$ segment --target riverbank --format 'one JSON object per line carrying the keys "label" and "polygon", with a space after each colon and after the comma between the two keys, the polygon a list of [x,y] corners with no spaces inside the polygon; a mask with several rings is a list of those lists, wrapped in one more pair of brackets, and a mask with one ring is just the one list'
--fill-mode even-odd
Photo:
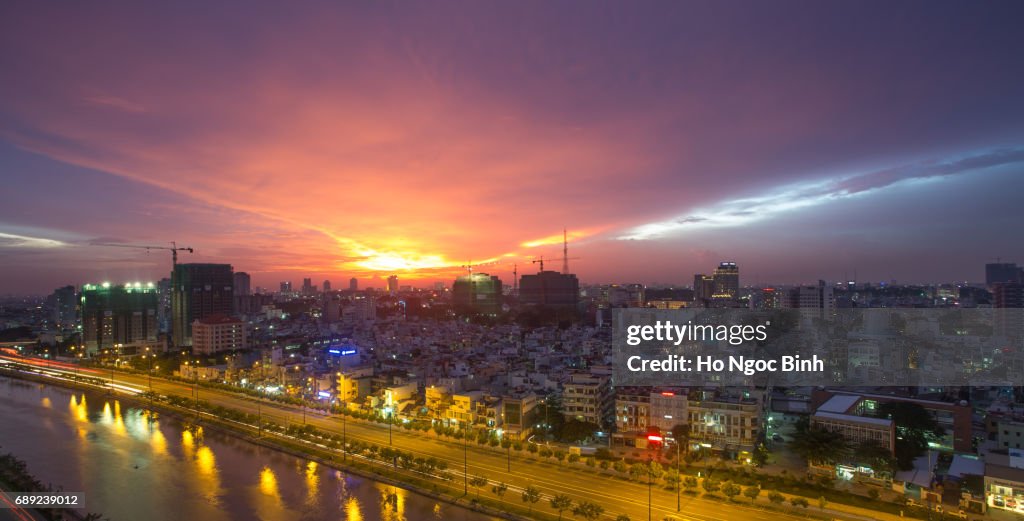
{"label": "riverbank", "polygon": [[[505,472],[505,458],[501,457],[500,470],[479,464],[476,444],[469,450],[471,475],[463,478],[463,443],[458,443],[458,456],[437,459],[433,450],[407,450],[409,443],[392,445],[387,427],[382,440],[370,440],[362,433],[352,438],[353,424],[366,423],[349,419],[349,436],[345,438],[341,420],[336,425],[315,414],[308,423],[296,413],[289,422],[288,415],[263,413],[263,421],[259,423],[256,407],[232,406],[230,397],[217,406],[200,399],[201,424],[230,430],[232,435],[301,458],[325,463],[328,467],[345,470],[398,487],[418,492],[449,504],[462,506],[488,515],[510,519],[558,519],[558,508],[547,508],[561,490],[532,480],[533,471],[521,470],[503,490],[499,479]],[[768,519],[777,513],[804,518],[890,519],[890,515],[875,511],[840,511],[833,508],[834,503],[814,508],[791,501],[796,497],[784,496],[785,502],[776,503],[767,492],[753,502],[732,497],[723,489],[702,494],[682,494],[685,504],[681,516],[696,515],[698,519],[722,519],[711,512],[729,511],[733,514]],[[634,485],[638,481],[627,473],[583,466],[583,462],[554,465],[550,458],[534,457],[521,462],[542,467],[536,475],[550,479],[553,475],[565,483],[575,483],[575,472],[582,472],[581,478],[599,477],[601,482],[579,490],[584,499],[572,502],[573,507],[590,505],[589,496]],[[173,403],[156,402],[153,408],[188,422],[196,416],[196,401],[167,383],[155,386],[163,394],[155,398]],[[622,498],[624,503],[611,502],[612,511],[604,511],[613,517],[620,512],[619,505],[629,504],[635,520],[646,516],[648,490],[641,491]],[[147,384],[144,378],[139,382],[113,386],[115,391],[125,390],[136,393],[135,397],[117,394],[144,409],[148,407],[148,397],[138,395]],[[41,382],[52,383],[49,377],[57,378],[56,386],[73,387],[78,374],[47,375],[18,372],[15,377],[25,376]],[[85,388],[110,392],[109,380],[87,377]],[[520,499],[521,493],[539,484],[538,501],[528,503]],[[412,435],[440,443],[449,441],[411,431]],[[675,513],[663,504],[659,509],[669,517]],[[346,438],[348,451],[340,450]],[[257,431],[258,423],[263,427],[261,437]],[[607,509],[609,504],[597,498]]]}
{"label": "riverbank", "polygon": [[[32,492],[45,493],[50,492],[59,493],[63,491],[60,485],[44,484],[31,474],[26,463],[10,453],[0,455],[0,492]],[[100,513],[84,513],[78,510],[50,508],[33,508],[28,510],[47,521],[99,521],[102,517]]]}
{"label": "riverbank", "polygon": [[[388,463],[353,454],[339,454],[324,444],[311,443],[296,437],[264,429],[261,436],[252,426],[202,410],[197,424],[195,408],[185,408],[157,399],[151,401],[148,396],[125,393],[117,393],[112,396],[126,405],[153,411],[156,415],[173,419],[192,429],[214,429],[239,440],[308,461],[315,462],[319,465],[406,490],[438,501],[493,517],[513,521],[527,521],[531,519],[556,519],[536,511],[531,518],[513,511],[506,511],[488,503],[488,498],[477,498],[464,494],[461,482],[456,486],[451,480],[435,476],[417,476],[408,470],[398,467],[388,468]],[[69,380],[55,380],[46,377],[0,368],[0,376],[61,388],[96,393],[109,393],[110,389],[99,385]],[[201,410],[209,407],[205,403],[201,401]],[[518,505],[504,505],[511,508]]]}

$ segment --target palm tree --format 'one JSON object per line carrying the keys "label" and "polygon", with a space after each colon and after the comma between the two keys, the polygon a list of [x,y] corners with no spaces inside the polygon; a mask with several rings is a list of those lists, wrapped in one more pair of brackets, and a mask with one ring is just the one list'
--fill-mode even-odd
{"label": "palm tree", "polygon": [[566,494],[557,494],[550,499],[550,506],[559,512],[559,520],[561,520],[564,511],[570,509],[572,506],[572,500]]}
{"label": "palm tree", "polygon": [[475,488],[477,493],[477,498],[479,498],[479,491],[480,487],[486,486],[488,482],[487,478],[480,476],[475,476],[470,478],[469,485]]}
{"label": "palm tree", "polygon": [[508,489],[508,485],[502,482],[492,487],[492,492],[500,499],[506,493]]}
{"label": "palm tree", "polygon": [[598,519],[604,512],[604,508],[594,503],[587,501],[583,501],[572,509],[573,516],[578,516],[590,521]]}
{"label": "palm tree", "polygon": [[539,489],[531,485],[526,487],[522,493],[522,501],[525,502],[529,505],[529,510],[531,516],[533,504],[537,503],[540,499],[541,495]]}

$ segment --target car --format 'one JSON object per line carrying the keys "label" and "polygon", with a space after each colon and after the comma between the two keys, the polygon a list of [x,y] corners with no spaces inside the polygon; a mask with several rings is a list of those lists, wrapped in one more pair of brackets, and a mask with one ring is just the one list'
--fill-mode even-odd
{"label": "car", "polygon": [[1007,508],[1016,508],[1017,504],[1016,500],[1012,498],[1008,499],[1007,499],[1005,503]]}
{"label": "car", "polygon": [[1004,501],[1000,498],[993,498],[993,502],[994,506],[1000,507],[1004,507],[1005,505]]}
{"label": "car", "polygon": [[783,442],[785,441],[783,437],[782,436],[778,434],[773,434],[775,435],[772,435],[771,439],[776,442]]}

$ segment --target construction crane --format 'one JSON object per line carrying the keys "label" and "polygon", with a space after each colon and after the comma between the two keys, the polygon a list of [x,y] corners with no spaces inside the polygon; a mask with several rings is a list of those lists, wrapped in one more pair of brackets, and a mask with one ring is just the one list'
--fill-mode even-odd
{"label": "construction crane", "polygon": [[459,266],[462,268],[467,270],[470,276],[472,276],[474,269],[478,267],[487,266],[497,265],[497,262],[491,262],[479,263],[475,264],[470,261],[467,264]]}
{"label": "construction crane", "polygon": [[530,262],[534,264],[540,263],[540,271],[544,271],[544,263],[543,256],[541,256],[537,259],[535,259]]}
{"label": "construction crane", "polygon": [[99,243],[93,244],[97,246],[116,247],[138,249],[144,249],[148,251],[153,250],[169,250],[172,254],[172,272],[177,263],[178,255],[178,251],[186,251],[189,253],[194,253],[194,249],[190,247],[177,247],[176,242],[172,241],[171,243],[172,247],[162,246],[134,245],[126,244],[119,244]]}
{"label": "construction crane", "polygon": [[[540,265],[540,271],[544,271],[544,257],[540,255],[537,259],[531,260],[531,263],[538,264]],[[579,257],[571,257],[567,258],[563,258],[563,263],[567,263],[568,260],[577,260],[582,259]]]}

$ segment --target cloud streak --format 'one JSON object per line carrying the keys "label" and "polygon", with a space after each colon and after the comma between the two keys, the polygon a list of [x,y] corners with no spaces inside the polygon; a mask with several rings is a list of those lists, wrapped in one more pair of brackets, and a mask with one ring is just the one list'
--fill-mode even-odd
{"label": "cloud streak", "polygon": [[971,174],[988,168],[1024,162],[1024,148],[996,150],[964,157],[941,160],[929,160],[871,172],[812,182],[801,183],[782,187],[768,194],[727,200],[707,208],[697,209],[691,213],[666,220],[644,224],[630,229],[616,238],[623,240],[650,240],[698,229],[743,226],[765,221],[786,213],[809,209],[830,203],[868,195],[910,182],[932,180],[946,177]]}

